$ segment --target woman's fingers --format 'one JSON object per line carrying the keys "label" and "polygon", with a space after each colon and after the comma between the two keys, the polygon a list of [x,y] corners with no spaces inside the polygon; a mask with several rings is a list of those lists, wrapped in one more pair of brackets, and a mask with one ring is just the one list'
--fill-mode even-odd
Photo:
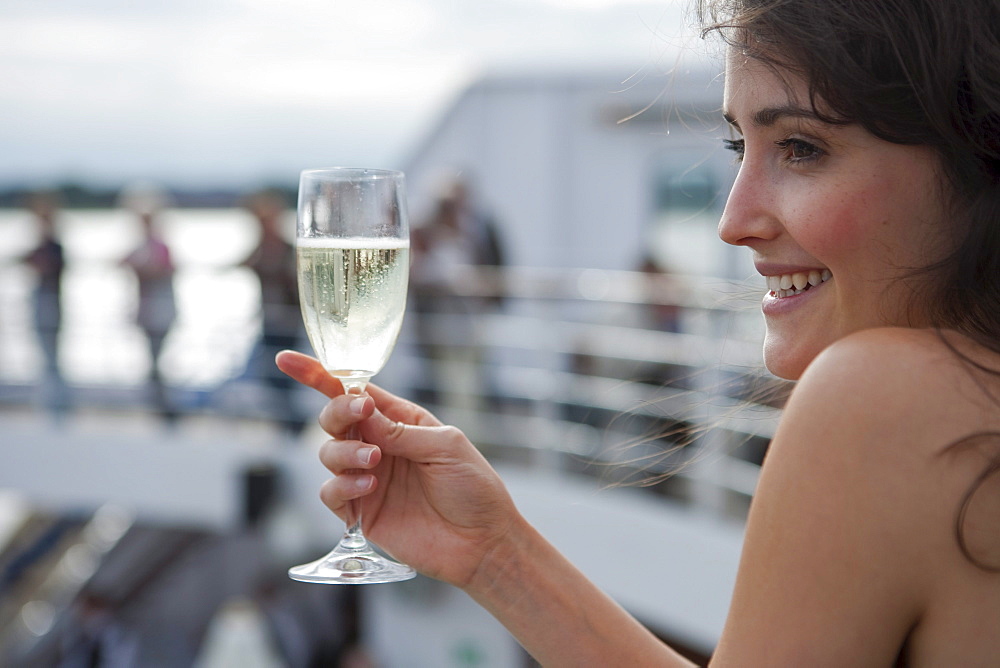
{"label": "woman's fingers", "polygon": [[326,481],[321,488],[320,497],[324,504],[347,521],[346,512],[346,502],[366,495],[376,488],[377,483],[376,476],[369,471],[379,464],[382,458],[380,448],[355,440],[333,440],[326,441],[320,448],[319,457],[324,466],[336,476]]}
{"label": "woman's fingers", "polygon": [[381,452],[378,447],[358,441],[350,440],[331,440],[320,446],[319,457],[324,466],[336,475],[342,475],[348,472],[355,473],[374,468],[381,460]]}
{"label": "woman's fingers", "polygon": [[295,380],[322,393],[331,398],[344,394],[343,387],[338,379],[330,375],[318,360],[305,354],[289,350],[278,352],[275,358],[275,363],[281,371]]}
{"label": "woman's fingers", "polygon": [[[319,422],[321,427],[335,439],[334,443],[354,444],[359,447],[363,444],[373,444],[383,449],[385,454],[397,455],[421,463],[449,461],[470,445],[462,432],[453,427],[444,426],[434,420],[429,424],[414,424],[394,419],[380,411],[380,406],[374,397],[366,395],[341,395],[330,400],[320,413]],[[349,463],[344,465],[343,469],[358,468]],[[331,460],[329,464],[339,465],[339,460]],[[331,443],[324,448],[334,448]]]}
{"label": "woman's fingers", "polygon": [[332,511],[344,518],[348,502],[365,495],[372,491],[377,483],[375,476],[368,473],[360,472],[355,474],[343,474],[327,480],[322,485],[320,491],[320,497],[323,503]]}
{"label": "woman's fingers", "polygon": [[430,426],[409,424],[391,419],[377,410],[360,425],[362,439],[367,442],[378,444],[384,454],[398,456],[420,463],[451,462],[462,456],[471,445],[461,431],[454,427],[435,424]]}
{"label": "woman's fingers", "polygon": [[[330,398],[334,398],[344,394],[343,387],[338,379],[330,375],[318,360],[302,353],[286,350],[278,353],[275,359],[278,368],[293,379],[320,392]],[[418,405],[403,399],[373,384],[368,384],[368,394],[376,398],[380,409],[392,419],[410,424],[434,426],[442,424],[427,411]]]}
{"label": "woman's fingers", "polygon": [[414,425],[429,426],[439,426],[443,424],[428,411],[419,405],[399,397],[373,384],[369,384],[367,391],[376,401],[380,411],[392,420]]}
{"label": "woman's fingers", "polygon": [[358,438],[357,434],[350,435],[349,430],[357,423],[372,415],[375,410],[375,403],[369,395],[341,395],[330,400],[322,410],[319,417],[319,424],[327,432],[336,439]]}

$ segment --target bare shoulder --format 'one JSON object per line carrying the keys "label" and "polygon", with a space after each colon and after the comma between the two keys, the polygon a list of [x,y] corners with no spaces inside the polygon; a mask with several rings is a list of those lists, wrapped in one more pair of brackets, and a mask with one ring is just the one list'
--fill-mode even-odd
{"label": "bare shoulder", "polygon": [[[855,333],[828,347],[807,369],[791,396],[769,454],[764,478],[779,485],[798,480],[807,487],[802,501],[866,507],[865,521],[879,528],[873,536],[895,536],[892,546],[898,556],[909,553],[913,563],[924,563],[926,572],[961,574],[970,562],[957,548],[955,524],[971,490],[977,490],[979,501],[995,496],[988,513],[992,519],[977,524],[993,527],[1000,518],[1000,479],[979,483],[1000,460],[1000,356],[958,333],[928,330],[878,329]],[[991,528],[967,533],[979,541],[978,551],[1000,556],[1000,534]]]}
{"label": "bare shoulder", "polygon": [[880,493],[897,483],[891,493],[897,497],[910,495],[903,492],[926,489],[926,477],[936,475],[929,464],[947,445],[972,432],[987,429],[994,413],[1000,412],[955,350],[957,344],[971,351],[966,343],[931,330],[887,328],[867,330],[847,336],[828,347],[809,365],[790,396],[768,458],[775,460],[769,468],[807,479],[834,476]]}
{"label": "bare shoulder", "polygon": [[957,333],[897,328],[882,328],[862,331],[846,337],[824,350],[807,369],[794,390],[786,412],[787,422],[795,423],[807,416],[809,429],[835,428],[844,447],[854,444],[868,448],[899,448],[897,454],[909,457],[918,453],[929,454],[969,433],[1000,428],[1000,376],[983,371],[982,367],[1000,372],[1000,357]]}
{"label": "bare shoulder", "polygon": [[[1000,623],[999,582],[984,586],[981,576],[960,551],[955,536],[955,517],[965,495],[983,468],[984,460],[956,455],[950,446],[971,434],[1000,429],[1000,403],[988,395],[1000,393],[1000,378],[978,372],[961,358],[1000,369],[993,354],[956,335],[901,329],[878,329],[853,334],[828,347],[806,370],[790,397],[764,463],[748,521],[744,554],[720,656],[767,656],[764,665],[891,665],[902,650],[914,657],[936,656],[936,651],[954,651],[956,641],[977,647],[959,628],[976,628],[976,617]],[[969,603],[973,594],[985,599],[981,605]]]}
{"label": "bare shoulder", "polygon": [[1000,370],[999,357],[958,334],[932,331],[888,328],[868,330],[850,335],[828,347],[811,364],[793,390],[768,457],[783,460],[791,475],[822,476],[837,472],[860,486],[890,494],[905,503],[890,505],[904,511],[918,505],[930,512],[943,498],[958,499],[982,465],[983,459],[955,460],[952,446],[975,434],[1000,431],[1000,376],[979,367]]}
{"label": "bare shoulder", "polygon": [[[960,339],[955,335],[947,335],[934,330],[895,328],[879,328],[857,332],[841,339],[828,347],[808,367],[800,385],[821,382],[843,382],[848,390],[851,383],[875,384],[903,382],[909,391],[919,393],[922,386],[912,387],[912,381],[923,380],[925,384],[946,379],[961,368],[961,361],[953,349]],[[969,344],[960,343],[965,349]]]}

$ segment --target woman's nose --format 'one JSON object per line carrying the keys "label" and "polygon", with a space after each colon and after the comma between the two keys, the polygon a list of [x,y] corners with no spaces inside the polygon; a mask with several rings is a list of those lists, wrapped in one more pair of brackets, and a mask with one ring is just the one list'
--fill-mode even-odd
{"label": "woman's nose", "polygon": [[745,246],[751,245],[755,240],[767,240],[775,238],[781,231],[781,224],[776,205],[777,201],[773,177],[746,161],[741,164],[740,169],[729,195],[718,228],[719,237],[725,242],[732,245]]}

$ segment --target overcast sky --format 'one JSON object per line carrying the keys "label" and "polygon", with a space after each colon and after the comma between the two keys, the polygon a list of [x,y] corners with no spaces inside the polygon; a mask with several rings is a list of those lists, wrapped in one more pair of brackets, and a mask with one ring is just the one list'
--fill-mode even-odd
{"label": "overcast sky", "polygon": [[670,0],[211,0],[5,0],[0,6],[0,184],[39,184],[69,177],[104,185],[135,179],[156,179],[176,185],[207,184],[239,185],[255,181],[293,181],[301,167],[351,163],[394,168],[464,86],[485,71],[550,70],[583,67],[620,68],[621,78],[662,75],[679,44],[687,40],[682,6]]}

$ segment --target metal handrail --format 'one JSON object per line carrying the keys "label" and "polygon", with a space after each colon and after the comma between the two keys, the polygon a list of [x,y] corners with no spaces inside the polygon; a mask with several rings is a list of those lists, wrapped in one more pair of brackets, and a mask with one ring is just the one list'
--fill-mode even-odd
{"label": "metal handrail", "polygon": [[[781,404],[757,401],[752,395],[755,387],[770,380],[762,366],[759,340],[753,340],[760,323],[741,297],[751,290],[747,284],[710,277],[662,276],[637,272],[519,267],[497,268],[464,267],[437,296],[465,304],[457,312],[421,313],[419,307],[436,298],[414,286],[411,308],[393,363],[410,369],[393,389],[428,401],[490,445],[614,459],[602,450],[609,442],[656,441],[656,422],[689,424],[691,432],[714,432],[722,444],[713,457],[723,464],[699,466],[681,473],[744,495],[751,489],[745,474],[734,488],[723,473],[729,459],[744,469],[747,457],[730,454],[736,443],[753,440],[761,451],[773,434]],[[448,393],[434,397],[427,370],[435,365],[418,335],[432,334],[434,347],[475,353],[449,362],[455,372],[489,380],[456,405]],[[87,399],[131,410],[142,407],[143,398],[131,387],[85,388]],[[676,307],[685,331],[651,330],[637,313],[658,306]],[[260,407],[221,405],[205,400],[178,405],[180,411],[227,413],[249,417]],[[531,418],[533,434],[554,434],[550,443],[514,438],[517,420]],[[249,313],[247,323],[227,323],[227,329],[259,326],[259,314]],[[30,395],[7,388],[7,401],[24,400]],[[663,378],[657,386],[641,376],[644,369]],[[580,413],[604,416],[587,423],[581,420]],[[242,378],[249,384],[263,380],[253,375]],[[568,443],[567,433],[586,442]],[[629,429],[626,417],[639,418]],[[621,322],[622,313],[636,322]],[[484,424],[503,425],[483,431]],[[287,317],[299,318],[293,308]]]}

